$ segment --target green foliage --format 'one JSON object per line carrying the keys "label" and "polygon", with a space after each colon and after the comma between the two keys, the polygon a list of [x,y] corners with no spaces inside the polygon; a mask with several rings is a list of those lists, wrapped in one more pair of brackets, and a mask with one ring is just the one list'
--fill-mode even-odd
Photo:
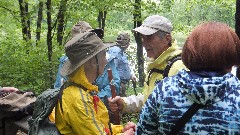
{"label": "green foliage", "polygon": [[[54,61],[56,61],[50,64],[48,61],[46,47],[48,47],[44,44],[41,44],[38,46],[31,45],[30,43],[25,43],[20,41],[16,42],[9,40],[5,40],[1,42],[1,48],[0,53],[2,57],[0,60],[1,65],[0,68],[1,72],[0,75],[2,79],[0,80],[0,84],[3,86],[14,86],[22,90],[26,90],[28,89],[33,90],[37,93],[41,92],[45,90],[51,86],[53,84],[49,84],[49,71],[52,70],[56,71],[58,63],[55,59]],[[51,67],[50,66],[51,64],[55,66]],[[27,49],[29,51],[26,51],[26,47]]]}

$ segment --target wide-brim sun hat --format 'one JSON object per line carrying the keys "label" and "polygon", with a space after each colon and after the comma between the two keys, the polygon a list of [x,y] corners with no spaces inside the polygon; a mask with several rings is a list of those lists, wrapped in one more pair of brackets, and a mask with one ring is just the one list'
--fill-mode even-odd
{"label": "wide-brim sun hat", "polygon": [[114,45],[115,44],[107,43],[109,44],[104,44],[102,40],[95,34],[97,33],[86,31],[88,32],[81,33],[75,36],[65,44],[65,52],[68,58],[68,59],[64,64],[62,69],[61,70],[61,75],[64,76],[68,76],[78,69],[78,68],[90,59],[96,55],[103,50]]}
{"label": "wide-brim sun hat", "polygon": [[158,31],[162,31],[167,33],[171,33],[172,31],[173,26],[172,25],[170,21],[166,18],[162,16],[157,15],[154,15],[150,16],[146,18],[141,26],[134,29],[131,31],[141,33],[143,35],[151,35],[157,32]]}

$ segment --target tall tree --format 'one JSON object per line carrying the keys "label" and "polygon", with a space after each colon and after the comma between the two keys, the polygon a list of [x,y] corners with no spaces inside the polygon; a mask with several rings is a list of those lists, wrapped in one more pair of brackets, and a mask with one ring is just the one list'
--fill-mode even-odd
{"label": "tall tree", "polygon": [[41,1],[39,1],[38,16],[37,21],[36,36],[36,43],[37,45],[40,40],[41,28],[43,13],[43,4],[45,4]]}
{"label": "tall tree", "polygon": [[22,30],[23,38],[24,40],[29,41],[31,38],[30,26],[30,22],[28,8],[28,4],[27,0],[18,0],[20,8],[20,14],[22,26]]}
{"label": "tall tree", "polygon": [[236,0],[236,6],[235,19],[235,31],[239,38],[240,38],[240,0]]}
{"label": "tall tree", "polygon": [[102,28],[104,31],[105,23],[106,19],[107,11],[103,10],[100,10],[98,16],[99,29],[100,28]]}
{"label": "tall tree", "polygon": [[[51,6],[52,8],[51,1],[52,0],[47,0],[46,4],[47,10],[47,27],[48,25],[47,34],[47,39],[48,53],[49,69],[50,69],[49,72],[50,80],[51,84],[53,84],[53,78],[52,63],[52,52],[53,54],[52,47],[52,16],[51,18],[52,13]],[[50,86],[52,87],[54,86]]]}
{"label": "tall tree", "polygon": [[[240,0],[236,0],[236,5],[235,20],[235,31],[239,38],[240,38]],[[237,70],[237,74],[236,72],[238,78],[240,79],[240,66],[238,66]]]}
{"label": "tall tree", "polygon": [[61,0],[60,5],[60,6],[57,18],[58,23],[57,36],[57,41],[59,45],[62,45],[64,31],[65,21],[64,21],[67,5],[66,7],[67,3],[67,0]]}
{"label": "tall tree", "polygon": [[[144,66],[143,49],[142,42],[140,34],[135,32],[134,35],[137,45],[137,60],[138,66],[139,82],[139,86],[142,87],[144,83]],[[142,23],[141,18],[141,0],[135,0],[134,7],[133,15],[134,23],[134,28],[141,26]]]}

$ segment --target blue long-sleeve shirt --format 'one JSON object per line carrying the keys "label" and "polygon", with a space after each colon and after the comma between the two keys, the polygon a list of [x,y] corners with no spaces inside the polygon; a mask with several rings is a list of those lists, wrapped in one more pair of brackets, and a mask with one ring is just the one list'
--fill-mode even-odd
{"label": "blue long-sleeve shirt", "polygon": [[[113,59],[106,64],[106,65],[100,79],[99,80],[100,83],[96,82],[99,89],[98,97],[99,96],[102,100],[104,96],[111,97],[112,97],[111,91],[109,83],[107,70],[110,68],[112,70],[113,80],[112,82],[114,85],[115,86],[117,95],[119,94],[120,84],[120,80],[119,75],[117,71]],[[54,88],[60,88],[62,84],[62,78],[63,78],[65,82],[68,79],[60,74],[61,68],[62,70],[63,65],[68,58],[65,54],[64,56],[60,57],[60,63],[54,86]]]}
{"label": "blue long-sleeve shirt", "polygon": [[56,79],[54,84],[54,88],[56,89],[61,87],[62,83],[62,78],[64,82],[65,81],[67,80],[67,77],[62,76],[60,73],[61,69],[62,69],[63,65],[68,58],[65,54],[64,56],[60,57],[59,62],[60,62],[57,75],[56,74]]}
{"label": "blue long-sleeve shirt", "polygon": [[132,75],[133,75],[133,72],[131,68],[130,63],[129,63],[127,54],[117,46],[112,46],[114,47],[109,48],[108,53],[108,61],[112,60],[113,58],[114,60],[114,62],[116,66],[116,68],[118,72],[120,79],[126,80],[130,80]]}
{"label": "blue long-sleeve shirt", "polygon": [[112,97],[110,86],[110,83],[108,78],[108,74],[107,70],[110,68],[112,70],[113,80],[112,82],[116,89],[117,96],[119,94],[120,84],[120,79],[117,71],[113,60],[112,60],[110,61],[109,61],[105,67],[100,79],[98,81],[101,83],[96,82],[99,89],[98,95],[102,100],[104,96],[111,97]]}

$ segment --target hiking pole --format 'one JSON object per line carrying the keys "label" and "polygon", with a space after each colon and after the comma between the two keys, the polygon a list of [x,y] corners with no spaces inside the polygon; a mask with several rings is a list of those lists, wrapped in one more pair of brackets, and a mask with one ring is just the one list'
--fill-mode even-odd
{"label": "hiking pole", "polygon": [[[111,69],[106,70],[108,71],[108,78],[110,83],[110,87],[112,96],[112,98],[116,97],[117,93],[116,95],[116,89],[113,83],[112,82],[113,78],[112,71]],[[120,122],[119,111],[117,111],[113,113],[114,119],[113,118],[113,123],[116,125],[120,125]]]}
{"label": "hiking pole", "polygon": [[135,95],[137,95],[136,88],[136,81],[132,80],[133,87]]}

